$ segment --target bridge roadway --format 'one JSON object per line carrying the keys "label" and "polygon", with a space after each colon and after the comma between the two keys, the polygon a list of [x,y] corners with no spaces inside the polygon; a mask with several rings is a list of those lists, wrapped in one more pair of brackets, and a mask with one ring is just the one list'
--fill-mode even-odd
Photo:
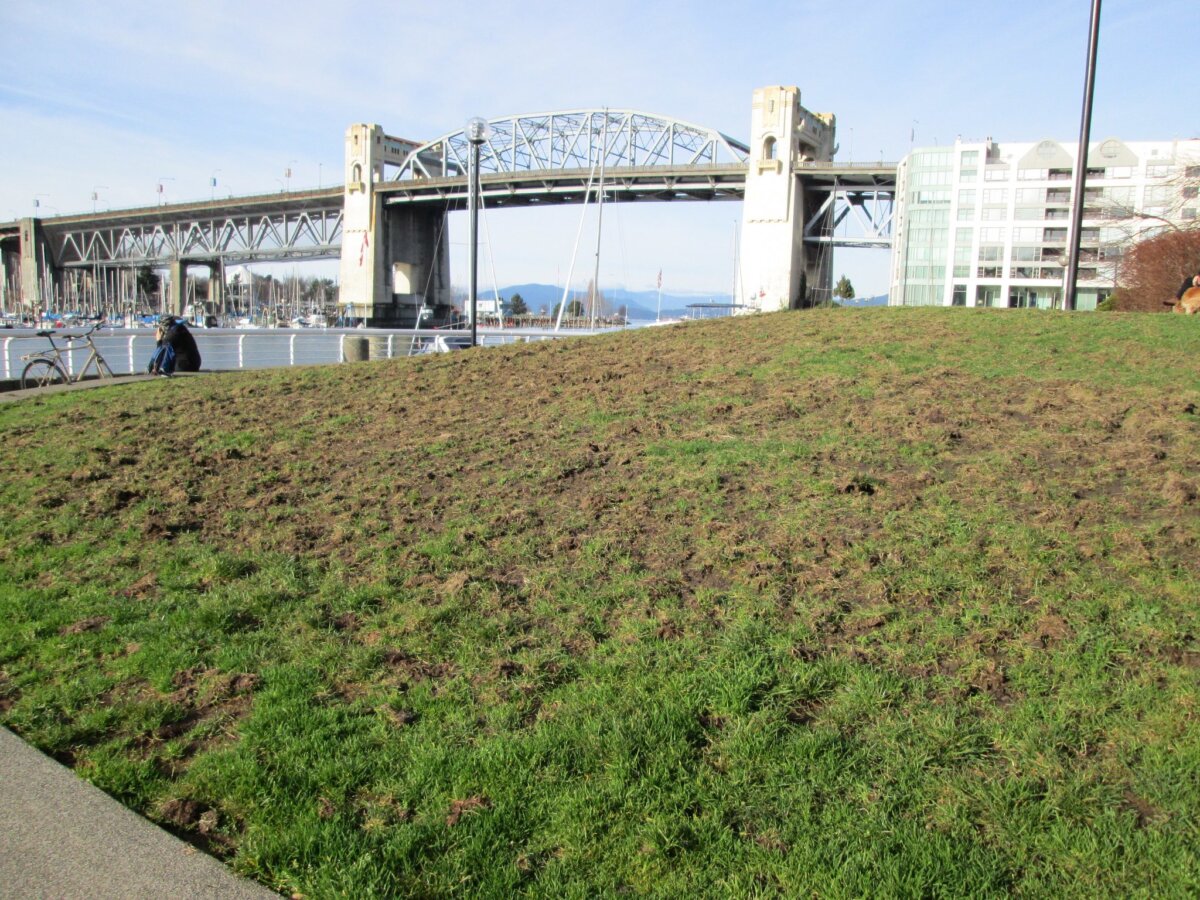
{"label": "bridge roadway", "polygon": [[[341,251],[344,188],[340,185],[317,190],[285,192],[52,217],[37,220],[58,267],[159,265],[183,258],[196,263],[338,258]],[[746,188],[747,162],[702,165],[612,167],[604,175],[605,193],[625,201],[742,200]],[[482,174],[481,189],[486,207],[499,207],[582,202],[592,171],[583,168]],[[827,192],[831,203],[838,197],[849,207],[864,207],[864,198],[891,197],[895,189],[896,165],[831,163],[803,163],[792,170],[809,192]],[[461,176],[378,182],[373,186],[385,204],[442,204],[452,209],[466,207],[467,179]],[[0,223],[0,242],[15,243],[19,238],[19,222]],[[880,225],[871,223],[876,233],[852,245],[888,246]],[[809,242],[831,242],[830,237],[805,234]]]}

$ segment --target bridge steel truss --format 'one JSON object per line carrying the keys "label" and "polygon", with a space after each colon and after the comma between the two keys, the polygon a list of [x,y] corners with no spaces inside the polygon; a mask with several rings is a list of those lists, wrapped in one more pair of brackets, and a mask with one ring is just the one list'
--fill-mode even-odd
{"label": "bridge steel truss", "polygon": [[[544,173],[597,169],[612,170],[658,167],[681,169],[718,165],[724,163],[745,164],[751,153],[747,145],[712,129],[667,117],[631,110],[594,109],[531,114],[493,119],[488,124],[490,133],[480,148],[480,174],[485,177],[489,174]],[[389,180],[402,182],[465,175],[472,148],[464,129],[446,134],[414,150]]]}
{"label": "bridge steel truss", "polygon": [[[578,110],[491,119],[488,138],[480,147],[481,192],[485,206],[579,203],[603,171],[604,193],[622,200],[742,200],[751,149],[744,143],[712,129],[666,117],[630,110]],[[807,162],[795,170],[807,190],[827,195],[803,225],[805,242],[843,247],[890,247],[891,241],[896,166]],[[377,188],[389,204],[441,202],[453,207],[467,200],[466,174],[471,147],[463,128],[417,147]]]}
{"label": "bridge steel truss", "polygon": [[340,255],[343,213],[341,187],[302,194],[272,195],[126,211],[110,214],[70,216],[42,220],[41,225],[57,267],[74,268],[117,266],[161,265],[180,260],[198,263],[334,259]]}
{"label": "bridge steel truss", "polygon": [[809,163],[798,169],[807,191],[827,194],[824,199],[805,220],[803,236],[806,243],[851,248],[891,248],[895,201],[895,165],[846,165],[835,163]]}

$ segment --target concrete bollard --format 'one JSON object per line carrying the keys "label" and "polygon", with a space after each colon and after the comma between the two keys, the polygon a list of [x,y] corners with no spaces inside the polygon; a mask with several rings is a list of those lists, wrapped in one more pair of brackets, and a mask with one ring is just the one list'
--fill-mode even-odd
{"label": "concrete bollard", "polygon": [[360,362],[369,360],[370,356],[369,347],[369,339],[364,337],[344,335],[342,350],[344,362]]}

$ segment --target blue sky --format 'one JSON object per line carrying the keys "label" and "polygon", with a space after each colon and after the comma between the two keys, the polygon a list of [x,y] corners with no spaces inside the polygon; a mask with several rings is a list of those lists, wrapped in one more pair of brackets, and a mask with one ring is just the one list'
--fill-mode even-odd
{"label": "blue sky", "polygon": [[[468,117],[607,106],[656,112],[747,138],[752,90],[766,84],[796,84],[808,109],[836,113],[842,158],[895,160],[917,147],[991,136],[1003,142],[1078,137],[1090,2],[1083,0],[848,2],[613,2],[342,2],[70,2],[3,0],[0,20],[0,220],[30,215],[35,197],[43,214],[65,213],[99,208],[154,204],[160,181],[171,201],[209,197],[212,176],[220,193],[253,193],[341,182],[343,131],[353,121],[377,122],[393,135],[424,141],[460,127]],[[1198,0],[1105,0],[1092,136],[1144,140],[1200,136],[1200,80],[1188,52],[1200,33]],[[605,217],[600,282],[650,290],[661,267],[665,290],[726,291],[732,280],[732,246],[741,204],[633,204]],[[499,284],[561,280],[569,269],[580,210],[502,211],[488,217],[489,250]],[[886,291],[887,253],[842,250],[835,259],[836,274],[848,273],[862,295]],[[464,282],[465,224],[454,218],[452,265],[455,283]],[[590,274],[596,231],[589,223],[579,264],[576,282]]]}

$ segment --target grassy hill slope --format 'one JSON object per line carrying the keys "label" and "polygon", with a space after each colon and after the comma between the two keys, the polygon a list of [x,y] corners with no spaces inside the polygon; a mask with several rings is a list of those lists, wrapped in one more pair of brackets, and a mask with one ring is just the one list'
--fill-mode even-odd
{"label": "grassy hill slope", "polygon": [[947,310],[830,310],[726,320],[432,358],[147,383],[0,406],[0,721],[127,803],[276,889],[312,896],[492,895],[823,896],[901,895],[1178,896],[1200,892],[1200,362],[1200,331],[1194,318]]}

